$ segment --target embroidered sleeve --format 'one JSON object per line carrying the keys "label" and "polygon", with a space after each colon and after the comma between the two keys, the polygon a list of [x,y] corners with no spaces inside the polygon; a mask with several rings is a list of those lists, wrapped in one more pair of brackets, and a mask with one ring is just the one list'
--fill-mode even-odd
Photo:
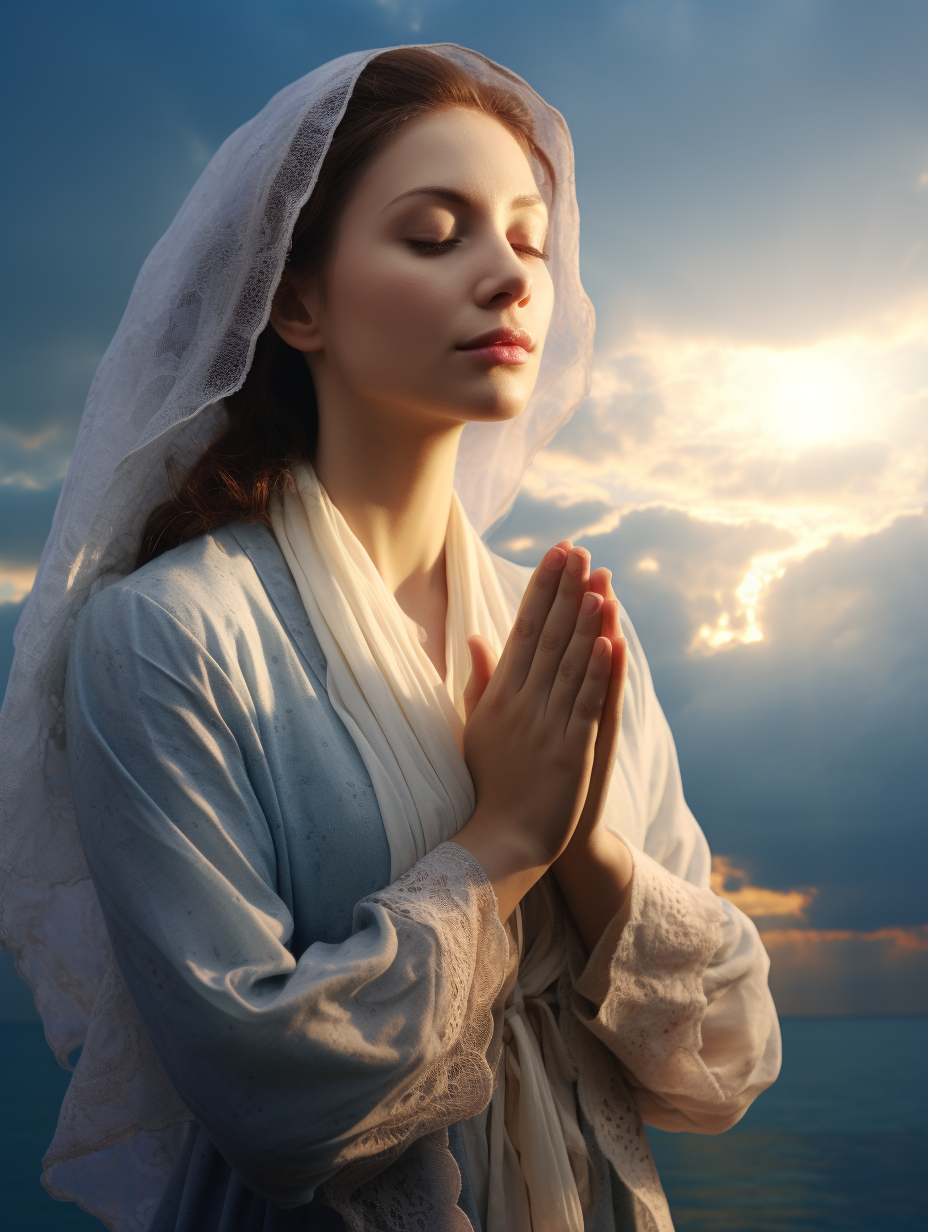
{"label": "embroidered sleeve", "polygon": [[769,962],[753,923],[729,903],[664,868],[644,852],[634,850],[631,913],[623,928],[618,917],[607,927],[588,960],[576,931],[572,928],[567,958],[574,992],[572,1006],[579,1020],[620,1060],[622,1073],[644,1120],[661,1128],[717,1133],[735,1123],[756,1095],[774,1080],[779,1066],[779,1034],[766,980]]}

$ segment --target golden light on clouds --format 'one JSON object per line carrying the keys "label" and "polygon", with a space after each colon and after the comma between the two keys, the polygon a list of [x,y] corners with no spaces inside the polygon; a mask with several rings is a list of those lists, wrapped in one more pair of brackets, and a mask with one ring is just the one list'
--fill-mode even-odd
{"label": "golden light on clouds", "polygon": [[748,874],[742,869],[735,867],[726,855],[714,855],[712,862],[710,885],[713,891],[731,902],[747,915],[754,918],[784,917],[805,920],[807,911],[818,891],[813,887],[794,888],[787,891],[779,891],[751,884]]}
{"label": "golden light on clouds", "polygon": [[36,576],[37,566],[5,566],[0,562],[0,603],[17,603],[21,601],[29,594]]}
{"label": "golden light on clouds", "polygon": [[[690,651],[703,654],[764,640],[762,613],[765,587],[838,533],[852,539],[877,531],[899,515],[924,508],[928,465],[928,314],[920,310],[891,326],[875,325],[870,333],[819,340],[804,346],[778,347],[711,338],[681,338],[642,330],[597,358],[590,397],[571,422],[535,460],[524,485],[533,498],[565,506],[587,500],[608,505],[613,526],[631,511],[657,507],[675,509],[719,525],[734,526],[762,523],[783,532],[783,548],[755,557],[733,592],[719,597],[714,614],[698,623]],[[646,553],[632,566],[642,573],[659,573],[662,564],[653,553]]]}
{"label": "golden light on clouds", "polygon": [[868,931],[844,929],[772,929],[761,932],[766,948],[771,949],[789,946],[809,949],[830,944],[863,943],[879,943],[897,949],[928,952],[928,924],[908,928],[896,927],[886,927]]}

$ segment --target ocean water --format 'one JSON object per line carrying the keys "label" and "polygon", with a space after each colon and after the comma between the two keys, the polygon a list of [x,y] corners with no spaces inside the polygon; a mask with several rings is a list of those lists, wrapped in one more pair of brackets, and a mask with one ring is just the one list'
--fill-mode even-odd
{"label": "ocean water", "polygon": [[[737,1126],[721,1136],[648,1133],[679,1232],[925,1232],[928,1214],[928,1018],[863,1018],[859,1019],[797,1019],[783,1021],[784,1067],[780,1080],[757,1100]],[[53,1201],[39,1185],[40,1159],[50,1140],[68,1077],[54,1062],[39,1027],[29,1024],[0,1025],[0,1227],[5,1232],[100,1232],[102,1224],[72,1205]]]}

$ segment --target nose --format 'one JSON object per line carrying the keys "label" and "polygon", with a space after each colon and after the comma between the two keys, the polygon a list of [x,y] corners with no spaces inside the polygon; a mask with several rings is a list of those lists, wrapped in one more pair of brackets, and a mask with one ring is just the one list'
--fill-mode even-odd
{"label": "nose", "polygon": [[531,287],[534,280],[524,259],[519,257],[504,236],[493,243],[485,274],[478,285],[476,298],[482,307],[506,307],[513,303],[523,306],[531,299]]}

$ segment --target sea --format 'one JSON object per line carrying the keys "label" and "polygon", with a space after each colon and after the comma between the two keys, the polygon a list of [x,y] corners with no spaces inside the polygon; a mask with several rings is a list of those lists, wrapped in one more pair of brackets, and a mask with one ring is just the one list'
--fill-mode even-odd
{"label": "sea", "polygon": [[[924,1232],[928,1229],[928,1017],[787,1019],[782,1022],[785,1064],[777,1084],[761,1095],[735,1127],[718,1137],[647,1130],[678,1232]],[[99,1232],[104,1225],[72,1204],[51,1200],[39,1183],[40,1160],[51,1138],[69,1076],[56,1065],[37,1024],[0,1024],[0,1227],[5,1232]]]}

